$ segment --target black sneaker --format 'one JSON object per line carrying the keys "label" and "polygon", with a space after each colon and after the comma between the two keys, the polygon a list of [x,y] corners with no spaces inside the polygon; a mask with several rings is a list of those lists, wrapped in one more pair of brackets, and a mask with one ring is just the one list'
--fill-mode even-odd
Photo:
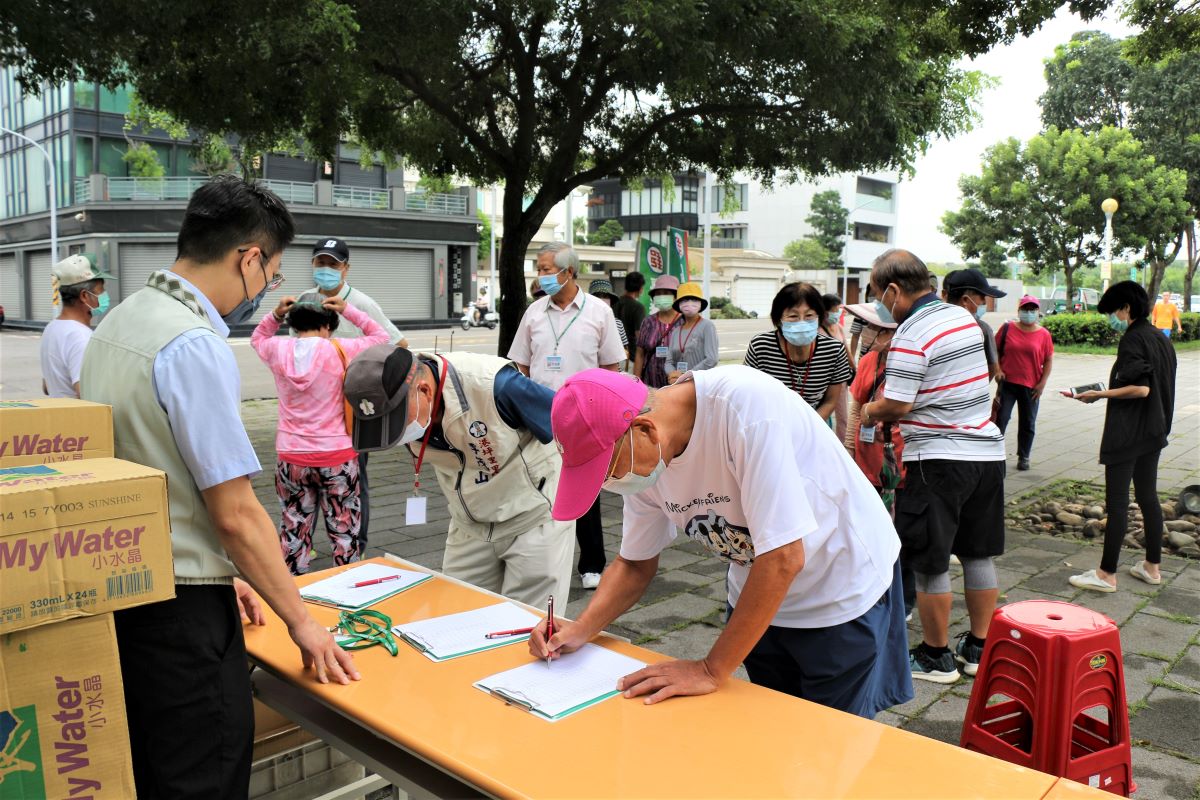
{"label": "black sneaker", "polygon": [[975,676],[985,647],[969,642],[970,631],[966,631],[957,636],[958,643],[955,649],[956,660],[963,665],[962,671],[968,676]]}
{"label": "black sneaker", "polygon": [[1030,469],[1030,462],[1029,458],[1025,457],[1018,457],[1017,468],[1020,471],[1026,471]]}
{"label": "black sneaker", "polygon": [[930,655],[921,645],[910,650],[910,666],[912,678],[944,684],[956,683],[960,678],[960,674],[955,664],[954,655],[948,651],[936,657]]}

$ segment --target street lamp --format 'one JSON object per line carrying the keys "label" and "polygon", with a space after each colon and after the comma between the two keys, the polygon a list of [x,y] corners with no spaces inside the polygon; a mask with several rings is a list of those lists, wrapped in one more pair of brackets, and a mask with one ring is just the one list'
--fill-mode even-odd
{"label": "street lamp", "polygon": [[50,216],[51,262],[52,264],[58,259],[57,210],[57,182],[54,162],[47,150],[38,142],[13,130],[0,126],[0,133],[10,134],[36,147],[46,159],[48,164],[50,181]]}
{"label": "street lamp", "polygon": [[1107,291],[1112,273],[1112,239],[1113,233],[1112,222],[1113,216],[1120,206],[1116,199],[1110,197],[1101,202],[1101,209],[1105,215],[1106,220],[1104,237],[1105,260],[1102,266],[1102,283],[1103,291]]}

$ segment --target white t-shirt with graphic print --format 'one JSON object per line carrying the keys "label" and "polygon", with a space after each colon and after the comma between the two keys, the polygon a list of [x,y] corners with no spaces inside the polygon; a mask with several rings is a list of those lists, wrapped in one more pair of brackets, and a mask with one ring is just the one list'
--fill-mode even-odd
{"label": "white t-shirt with graphic print", "polygon": [[806,561],[771,623],[792,628],[823,628],[856,619],[877,602],[891,583],[900,544],[890,518],[878,495],[824,421],[799,396],[765,373],[741,365],[719,367],[691,374],[697,393],[696,422],[686,451],[672,460],[653,488],[625,499],[621,556],[629,560],[652,559],[675,539],[677,527],[729,564],[729,602],[736,606],[754,557],[802,539]]}

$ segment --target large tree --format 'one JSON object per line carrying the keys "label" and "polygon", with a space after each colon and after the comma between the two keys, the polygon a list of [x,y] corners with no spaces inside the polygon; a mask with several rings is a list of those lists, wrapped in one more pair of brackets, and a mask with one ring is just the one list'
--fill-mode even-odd
{"label": "large tree", "polygon": [[[824,0],[430,0],[385,3],[362,0],[209,0],[73,0],[68,3],[10,0],[0,5],[0,58],[16,66],[28,86],[85,76],[109,84],[131,81],[145,100],[193,127],[261,142],[299,133],[316,153],[331,153],[344,136],[433,174],[455,174],[484,186],[503,181],[504,232],[500,251],[501,351],[506,351],[524,307],[523,263],[528,245],[551,207],[575,188],[601,177],[655,175],[690,167],[712,169],[724,180],[739,170],[768,181],[778,171],[820,174],[843,170],[908,166],[930,136],[952,136],[967,127],[979,77],[955,68],[956,61],[1036,28],[1062,5],[1061,0],[1028,0],[829,3]],[[1087,16],[1104,9],[1108,0],[1070,0],[1070,8]]]}
{"label": "large tree", "polygon": [[1197,215],[1200,211],[1200,101],[1200,50],[1175,54],[1158,62],[1136,62],[1132,57],[1134,40],[1118,40],[1094,31],[1076,34],[1069,43],[1056,48],[1055,55],[1046,62],[1047,91],[1040,98],[1043,124],[1094,131],[1107,124],[1129,129],[1160,163],[1183,170],[1188,175],[1186,197],[1192,209],[1191,218],[1183,220],[1169,241],[1154,236],[1147,241],[1142,257],[1148,263],[1148,290],[1153,294],[1158,291],[1165,268],[1184,249],[1187,265],[1185,280],[1189,292],[1185,301],[1190,305],[1190,287],[1200,261],[1196,236]]}
{"label": "large tree", "polygon": [[815,194],[811,201],[810,212],[805,221],[813,230],[811,236],[828,254],[826,266],[832,269],[840,269],[843,265],[843,255],[847,230],[848,210],[842,205],[840,192],[833,190],[827,190]]}
{"label": "large tree", "polygon": [[1035,273],[1061,269],[1065,274],[1068,299],[1073,296],[1077,269],[1095,264],[1102,253],[1104,224],[1100,204],[1110,196],[1122,204],[1114,223],[1114,252],[1164,246],[1190,212],[1185,198],[1186,174],[1159,164],[1128,131],[1107,126],[1089,135],[1078,129],[1062,131],[1052,127],[1023,145],[1011,138],[987,150],[980,175],[964,175],[959,183],[964,203],[959,211],[946,212],[942,226],[967,257],[979,257],[999,244],[1010,257],[1022,257]]}

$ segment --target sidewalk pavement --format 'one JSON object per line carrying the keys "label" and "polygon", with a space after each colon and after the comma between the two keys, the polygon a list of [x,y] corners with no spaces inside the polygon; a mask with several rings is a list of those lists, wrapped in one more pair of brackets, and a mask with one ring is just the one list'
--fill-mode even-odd
{"label": "sidewalk pavement", "polygon": [[[1133,767],[1139,799],[1200,798],[1200,562],[1168,556],[1163,559],[1163,584],[1155,588],[1123,575],[1118,593],[1103,596],[1073,589],[1066,577],[1099,564],[1101,547],[1096,543],[1049,536],[1009,532],[1005,554],[996,560],[1002,602],[1036,599],[1064,599],[1104,613],[1120,625],[1134,750]],[[720,633],[725,602],[724,566],[684,536],[660,556],[659,574],[637,606],[617,620],[610,631],[677,658],[702,658]],[[1009,430],[1009,472],[1007,492],[1010,503],[1026,493],[1060,479],[1103,481],[1103,472],[1096,462],[1104,405],[1087,406],[1049,393],[1042,400],[1031,471],[1015,471],[1015,418]],[[448,518],[447,507],[431,474],[424,479],[430,491],[426,525],[404,527],[403,510],[412,482],[412,461],[396,450],[370,456],[371,516],[368,557],[391,553],[440,570]],[[1161,463],[1159,489],[1174,490],[1200,482],[1200,351],[1181,353],[1174,431]],[[917,681],[915,700],[879,714],[879,721],[954,744],[958,741],[973,680],[966,678],[950,687]],[[244,419],[266,470],[254,480],[258,495],[272,515],[279,513],[273,478],[276,402],[252,401],[244,404]],[[1111,357],[1064,355],[1056,358],[1051,387],[1066,387],[1107,378]],[[619,496],[602,493],[602,516],[610,561],[619,549],[621,508]],[[967,630],[960,569],[952,567],[955,593],[951,635]],[[329,543],[318,525],[314,570],[331,565]],[[566,616],[578,615],[589,596],[574,578]],[[911,644],[920,642],[919,622],[910,623]],[[1131,550],[1123,555],[1123,565],[1133,564],[1139,556]]]}

